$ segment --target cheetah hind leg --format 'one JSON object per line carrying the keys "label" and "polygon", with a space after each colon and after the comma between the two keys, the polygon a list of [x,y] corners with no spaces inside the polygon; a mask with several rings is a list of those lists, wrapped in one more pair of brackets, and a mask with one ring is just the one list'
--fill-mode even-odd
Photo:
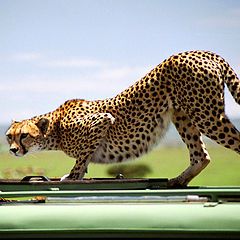
{"label": "cheetah hind leg", "polygon": [[[194,119],[192,120],[195,122],[196,126],[198,126],[202,133],[219,144],[234,151],[239,154],[240,154],[240,133],[237,128],[233,125],[227,116],[223,113],[218,116],[214,117],[214,121],[210,121],[210,119],[204,119],[206,120],[201,122]],[[215,123],[211,127],[211,134],[207,129],[205,121],[206,121]]]}
{"label": "cheetah hind leg", "polygon": [[168,185],[170,187],[180,187],[178,186],[184,187],[208,165],[210,161],[210,157],[205,147],[205,145],[202,139],[201,134],[197,128],[193,125],[189,117],[183,111],[179,110],[175,110],[173,114],[172,120],[181,137],[183,141],[187,146],[190,156],[190,166],[183,172],[177,177],[169,180]]}
{"label": "cheetah hind leg", "polygon": [[81,180],[84,176],[87,171],[87,167],[91,159],[94,152],[100,144],[103,138],[106,138],[107,132],[111,125],[113,125],[116,119],[109,113],[97,113],[95,114],[91,114],[84,117],[79,123],[79,127],[81,132],[87,133],[80,141],[78,144],[85,147],[79,152],[77,159],[76,157],[76,162],[73,168],[70,172],[70,174],[64,175],[61,179],[61,181],[72,180]]}

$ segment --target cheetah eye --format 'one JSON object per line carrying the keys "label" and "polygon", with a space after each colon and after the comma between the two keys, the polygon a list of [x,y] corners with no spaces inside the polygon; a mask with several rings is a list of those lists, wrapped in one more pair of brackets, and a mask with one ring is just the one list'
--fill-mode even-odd
{"label": "cheetah eye", "polygon": [[28,133],[22,133],[20,138],[23,139],[27,137],[28,135]]}
{"label": "cheetah eye", "polygon": [[10,134],[8,134],[6,135],[9,140],[13,139],[12,138],[12,135]]}

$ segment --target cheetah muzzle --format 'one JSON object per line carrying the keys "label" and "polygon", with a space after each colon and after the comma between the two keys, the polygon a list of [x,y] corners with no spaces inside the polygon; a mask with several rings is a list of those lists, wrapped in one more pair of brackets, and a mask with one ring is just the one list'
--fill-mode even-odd
{"label": "cheetah muzzle", "polygon": [[6,133],[7,139],[10,145],[10,153],[16,156],[22,156],[30,152],[45,150],[60,150],[77,160],[70,173],[62,179],[67,180],[75,180],[82,179],[90,162],[101,163],[119,163],[131,159],[136,158],[152,149],[165,134],[171,121],[173,122],[183,141],[189,150],[190,158],[190,165],[183,173],[169,181],[169,186],[185,186],[209,164],[210,158],[202,139],[202,133],[219,144],[240,154],[240,143],[239,132],[233,125],[225,114],[224,109],[224,83],[226,84],[236,102],[240,104],[240,84],[237,75],[225,60],[214,53],[202,51],[193,51],[174,55],[164,61],[136,83],[115,97],[100,101],[88,101],[79,99],[67,101],[55,111],[20,122],[13,122],[11,126]]}

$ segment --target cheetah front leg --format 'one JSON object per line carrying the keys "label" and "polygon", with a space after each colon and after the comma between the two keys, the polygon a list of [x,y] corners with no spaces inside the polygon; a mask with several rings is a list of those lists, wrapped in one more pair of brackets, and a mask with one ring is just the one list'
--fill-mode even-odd
{"label": "cheetah front leg", "polygon": [[202,139],[201,134],[198,130],[192,123],[189,117],[183,111],[179,110],[175,110],[173,114],[172,120],[182,139],[187,146],[189,150],[190,156],[190,166],[181,174],[177,177],[170,180],[168,184],[170,187],[179,186],[185,186],[196,176],[208,165],[210,161],[210,157],[205,147],[205,145]]}
{"label": "cheetah front leg", "polygon": [[78,142],[76,149],[81,149],[77,151],[76,162],[74,166],[69,175],[66,175],[61,178],[61,180],[81,180],[84,176],[84,175],[87,170],[87,166],[91,160],[93,154],[107,134],[107,132],[111,125],[113,125],[115,120],[111,114],[107,113],[98,113],[96,114],[92,114],[86,116],[78,122],[79,127],[80,131],[85,133]]}

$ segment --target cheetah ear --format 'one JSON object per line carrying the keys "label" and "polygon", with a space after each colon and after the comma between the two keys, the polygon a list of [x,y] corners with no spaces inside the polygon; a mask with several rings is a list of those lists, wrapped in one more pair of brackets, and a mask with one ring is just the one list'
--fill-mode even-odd
{"label": "cheetah ear", "polygon": [[41,118],[36,124],[36,125],[40,130],[43,135],[45,135],[48,129],[49,124],[49,120],[46,118]]}
{"label": "cheetah ear", "polygon": [[12,124],[17,123],[19,123],[19,121],[12,120]]}

